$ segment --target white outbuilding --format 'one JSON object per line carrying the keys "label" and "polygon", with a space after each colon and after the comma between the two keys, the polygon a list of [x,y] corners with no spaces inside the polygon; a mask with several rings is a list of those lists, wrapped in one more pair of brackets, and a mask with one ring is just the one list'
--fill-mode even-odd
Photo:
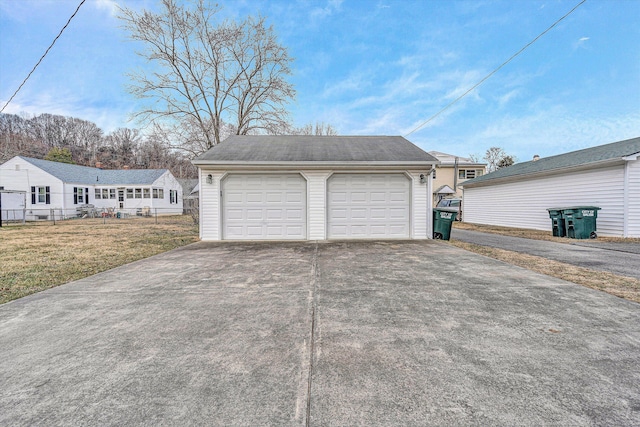
{"label": "white outbuilding", "polygon": [[464,222],[542,230],[551,230],[551,221],[546,209],[580,206],[593,206],[601,208],[597,217],[597,233],[603,236],[640,237],[640,137],[545,158],[535,158],[531,161],[516,164],[463,183],[464,194],[463,198]]}
{"label": "white outbuilding", "polygon": [[432,200],[431,171],[438,160],[402,137],[395,136],[231,136],[193,161],[199,168],[200,210],[200,236],[202,240],[317,240],[344,239],[426,239],[431,237]]}

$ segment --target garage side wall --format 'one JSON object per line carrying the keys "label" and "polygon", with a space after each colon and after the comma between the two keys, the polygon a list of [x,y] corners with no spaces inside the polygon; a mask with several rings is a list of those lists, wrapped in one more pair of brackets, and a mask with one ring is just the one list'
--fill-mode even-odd
{"label": "garage side wall", "polygon": [[412,226],[413,230],[412,239],[424,239],[431,238],[432,233],[431,228],[432,214],[432,181],[431,174],[428,175],[428,183],[423,185],[420,181],[420,174],[427,174],[423,169],[418,171],[409,171],[409,175],[412,181],[412,214],[413,222]]}
{"label": "garage side wall", "polygon": [[625,237],[631,237],[640,238],[640,157],[638,160],[627,162],[627,195],[627,228]]}
{"label": "garage side wall", "polygon": [[[200,236],[201,240],[208,241],[212,241],[221,240],[220,225],[220,185],[224,172],[211,170],[201,169],[199,178],[200,180],[199,214]],[[213,179],[211,183],[207,183],[207,177],[210,173]]]}
{"label": "garage side wall", "polygon": [[546,208],[576,206],[596,206],[601,208],[598,214],[597,223],[598,234],[605,236],[623,236],[624,194],[624,166],[606,168],[551,176],[508,183],[469,188],[464,188],[463,207],[463,221],[472,223],[542,230],[551,230],[551,222]]}

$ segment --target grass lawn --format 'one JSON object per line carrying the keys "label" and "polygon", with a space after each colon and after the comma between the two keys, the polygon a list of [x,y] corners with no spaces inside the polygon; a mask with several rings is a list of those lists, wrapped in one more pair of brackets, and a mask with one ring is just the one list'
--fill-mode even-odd
{"label": "grass lawn", "polygon": [[[630,277],[622,276],[611,273],[579,267],[531,255],[452,240],[449,243],[455,246],[540,273],[609,293],[616,296],[640,303],[640,280]],[[454,228],[518,237],[567,243],[567,238],[553,237],[549,231],[543,231],[481,225],[455,222]],[[597,241],[626,242],[640,243],[640,239],[631,239],[598,237]]]}
{"label": "grass lawn", "polygon": [[48,222],[0,227],[0,304],[128,263],[198,241],[198,230],[190,216],[172,216],[170,217],[158,217],[158,225],[153,218],[110,219],[105,222],[101,219],[80,219],[59,221],[55,224]]}

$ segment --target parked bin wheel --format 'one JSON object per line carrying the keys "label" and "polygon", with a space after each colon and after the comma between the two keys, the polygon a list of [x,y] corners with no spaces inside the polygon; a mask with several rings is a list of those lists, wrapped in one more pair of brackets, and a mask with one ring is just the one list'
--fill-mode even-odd
{"label": "parked bin wheel", "polygon": [[443,239],[443,235],[441,233],[435,232],[434,235],[434,239],[438,240],[442,240]]}
{"label": "parked bin wheel", "polygon": [[597,237],[597,233],[594,231],[593,230],[590,234],[590,239],[596,239]]}

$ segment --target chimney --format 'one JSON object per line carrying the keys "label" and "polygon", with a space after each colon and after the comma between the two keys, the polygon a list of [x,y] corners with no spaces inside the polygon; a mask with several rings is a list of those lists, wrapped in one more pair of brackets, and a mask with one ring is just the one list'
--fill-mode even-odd
{"label": "chimney", "polygon": [[103,165],[101,162],[97,161],[95,165],[96,168],[101,169],[102,169]]}
{"label": "chimney", "polygon": [[536,153],[533,157],[533,161],[538,161],[540,158],[541,157],[537,154]]}
{"label": "chimney", "polygon": [[124,165],[123,168],[123,170],[128,170],[131,168],[127,165]]}

